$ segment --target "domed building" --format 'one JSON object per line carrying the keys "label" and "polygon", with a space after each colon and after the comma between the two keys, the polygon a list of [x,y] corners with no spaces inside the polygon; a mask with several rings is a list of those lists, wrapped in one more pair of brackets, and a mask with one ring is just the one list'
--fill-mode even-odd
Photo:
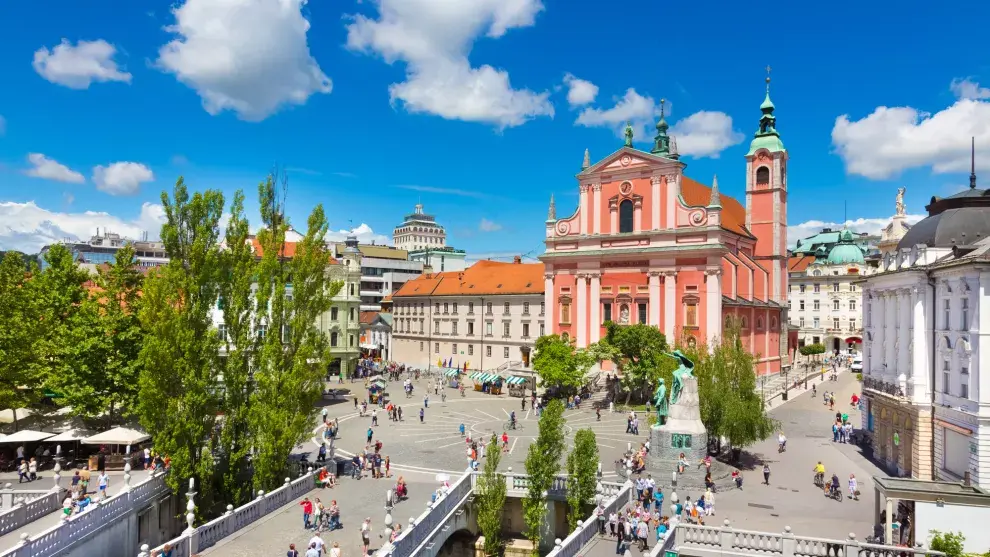
{"label": "domed building", "polygon": [[788,261],[789,287],[788,297],[790,325],[797,328],[797,347],[814,344],[824,344],[827,351],[859,353],[862,342],[862,313],[861,294],[855,282],[875,270],[867,261],[867,255],[873,247],[875,238],[868,235],[855,233],[847,229],[839,231],[824,229],[818,234],[798,241]]}
{"label": "domed building", "polygon": [[990,399],[981,389],[984,371],[990,381],[990,365],[981,366],[980,354],[990,349],[980,344],[990,333],[990,318],[981,319],[981,309],[988,307],[990,281],[990,190],[976,188],[975,150],[968,189],[946,198],[933,197],[927,206],[928,216],[909,228],[893,250],[884,253],[879,270],[863,283],[865,322],[863,376],[864,409],[862,430],[873,438],[874,456],[886,465],[890,474],[951,481],[967,480],[986,488],[990,483]]}

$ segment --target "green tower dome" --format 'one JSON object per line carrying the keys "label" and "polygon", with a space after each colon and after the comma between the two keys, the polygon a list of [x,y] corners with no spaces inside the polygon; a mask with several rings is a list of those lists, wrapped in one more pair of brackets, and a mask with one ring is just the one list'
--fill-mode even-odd
{"label": "green tower dome", "polygon": [[839,236],[839,243],[830,250],[827,259],[827,264],[833,265],[852,264],[864,264],[865,261],[862,249],[853,243],[853,234],[848,230],[843,230]]}

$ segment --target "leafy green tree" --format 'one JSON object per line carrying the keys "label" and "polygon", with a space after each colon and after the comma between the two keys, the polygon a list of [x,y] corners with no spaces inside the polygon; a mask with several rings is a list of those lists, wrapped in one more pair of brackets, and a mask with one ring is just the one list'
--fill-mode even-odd
{"label": "leafy green tree", "polygon": [[140,370],[140,355],[144,334],[138,316],[141,300],[139,293],[143,282],[143,276],[134,266],[134,249],[129,244],[117,251],[113,265],[99,268],[93,287],[73,315],[65,331],[71,364],[59,373],[49,374],[46,380],[47,388],[61,395],[64,403],[71,407],[73,415],[99,421],[108,429],[136,411]]}
{"label": "leafy green tree", "polygon": [[28,278],[29,271],[20,253],[8,251],[0,262],[0,408],[10,408],[13,412],[15,431],[20,427],[16,409],[29,407],[37,402],[41,377],[39,345],[41,334],[40,319],[32,286]]}
{"label": "leafy green tree", "polygon": [[263,228],[256,235],[262,250],[255,301],[259,338],[254,360],[254,378],[256,386],[250,409],[251,433],[256,452],[253,462],[255,489],[269,489],[280,484],[288,466],[288,458],[293,447],[308,434],[314,424],[313,408],[322,393],[329,355],[329,341],[316,325],[318,316],[329,309],[333,298],[340,290],[342,283],[330,280],[327,268],[330,256],[324,237],[329,227],[321,204],[317,205],[308,218],[306,235],[293,248],[285,245],[285,235],[289,225],[284,213],[285,179],[277,186],[275,176],[270,176],[258,186]]}
{"label": "leafy green tree", "polygon": [[691,349],[683,349],[686,355],[695,362],[694,374],[698,379],[701,417],[710,437],[727,439],[732,446],[738,448],[769,437],[780,425],[767,412],[761,397],[756,391],[756,356],[747,352],[743,345],[738,326],[731,326],[724,329],[722,341],[711,349],[704,345]]}
{"label": "leafy green tree", "polygon": [[225,250],[221,253],[222,275],[219,304],[223,312],[223,325],[218,334],[223,353],[219,363],[222,380],[223,399],[221,407],[223,414],[219,435],[213,438],[213,451],[217,458],[217,482],[232,503],[238,505],[250,500],[252,492],[249,477],[249,458],[251,447],[249,411],[254,385],[251,379],[251,363],[255,350],[255,337],[253,329],[254,299],[252,288],[256,276],[257,264],[250,240],[249,224],[244,212],[244,193],[238,190],[234,195],[230,210],[230,219],[226,227]]}
{"label": "leafy green tree", "polygon": [[140,354],[139,409],[140,421],[152,436],[157,450],[171,457],[172,473],[167,476],[167,481],[174,492],[181,492],[183,482],[192,476],[197,479],[198,503],[201,509],[212,509],[222,495],[212,483],[214,459],[208,443],[216,425],[221,391],[217,376],[219,340],[213,329],[212,313],[217,306],[223,265],[219,243],[220,225],[224,204],[223,195],[218,191],[210,190],[190,195],[181,176],[176,183],[171,197],[164,191],[161,197],[166,219],[161,231],[161,238],[170,260],[167,264],[154,270],[146,279],[139,316],[146,335]]}
{"label": "leafy green tree", "polygon": [[564,434],[564,405],[560,400],[554,399],[549,402],[542,412],[538,424],[538,437],[529,447],[524,467],[530,479],[527,494],[523,501],[524,521],[526,525],[525,535],[533,544],[533,557],[539,554],[538,548],[546,514],[547,498],[545,494],[551,487],[560,470],[560,461],[565,449]]}
{"label": "leafy green tree", "polygon": [[80,311],[87,296],[85,285],[91,278],[88,272],[78,266],[71,251],[64,244],[54,244],[45,254],[45,269],[30,281],[40,315],[40,337],[38,345],[39,354],[43,364],[42,379],[70,374],[77,358],[76,348],[73,343],[74,336],[72,328],[78,323],[75,318]]}
{"label": "leafy green tree", "polygon": [[567,497],[569,510],[567,515],[569,528],[572,532],[577,526],[577,522],[581,519],[582,508],[593,502],[596,493],[597,479],[597,468],[599,461],[599,453],[595,433],[591,428],[577,430],[575,435],[574,446],[567,458],[567,466],[568,480]]}
{"label": "leafy green tree", "polygon": [[933,530],[929,532],[931,537],[929,545],[931,550],[944,552],[947,557],[963,557],[965,536],[960,532],[941,532],[937,530]]}
{"label": "leafy green tree", "polygon": [[484,551],[487,556],[492,557],[499,555],[502,547],[501,530],[507,488],[505,476],[498,472],[502,454],[499,448],[497,435],[493,432],[486,454],[486,462],[482,473],[478,478],[476,489],[475,507],[477,514],[477,522],[481,533],[484,537]]}
{"label": "leafy green tree", "polygon": [[575,389],[581,387],[586,372],[593,363],[593,359],[587,353],[575,349],[573,345],[555,334],[540,336],[535,343],[535,355],[532,362],[533,367],[540,379],[541,384]]}
{"label": "leafy green tree", "polygon": [[665,377],[670,386],[670,376],[677,366],[674,360],[665,355],[669,348],[666,338],[656,327],[643,324],[619,325],[613,322],[607,322],[605,337],[589,349],[598,361],[609,360],[615,363],[621,373],[622,387],[626,392],[628,401],[634,395],[640,400],[646,400],[651,396],[658,378]]}
{"label": "leafy green tree", "polygon": [[805,356],[815,356],[823,354],[826,350],[824,345],[820,343],[811,344],[799,347],[799,353]]}

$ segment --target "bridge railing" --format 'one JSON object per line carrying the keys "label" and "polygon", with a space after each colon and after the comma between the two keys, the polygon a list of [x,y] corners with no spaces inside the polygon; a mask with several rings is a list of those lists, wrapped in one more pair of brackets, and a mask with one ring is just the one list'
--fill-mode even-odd
{"label": "bridge railing", "polygon": [[57,511],[60,507],[64,498],[65,490],[57,487],[49,490],[41,490],[26,492],[14,492],[17,498],[11,497],[10,504],[4,506],[3,512],[0,512],[0,536],[5,535],[22,527],[45,515]]}
{"label": "bridge railing", "polygon": [[681,554],[688,554],[703,557],[728,556],[732,555],[762,557],[900,557],[905,554],[917,557],[944,557],[944,553],[920,547],[912,548],[859,542],[853,534],[846,540],[828,539],[794,535],[788,525],[782,534],[733,529],[729,520],[725,520],[722,526],[708,526],[680,523],[668,533],[664,543],[655,545],[649,557],[663,557],[666,550],[674,550]]}
{"label": "bridge railing", "polygon": [[[583,522],[579,521],[576,529],[563,540],[557,540],[555,547],[546,557],[573,557],[579,554],[580,550],[595,537],[599,530],[599,522],[596,514],[598,506],[595,511]],[[632,502],[634,493],[633,484],[629,481],[615,489],[616,484],[610,484],[607,489],[604,483],[600,483],[601,489],[601,494],[605,502],[603,515],[607,518],[612,512],[617,512]]]}
{"label": "bridge railing", "polygon": [[0,557],[27,557],[43,555],[61,555],[75,544],[98,532],[102,526],[116,521],[139,508],[150,499],[168,491],[163,473],[155,473],[132,488],[126,486],[118,493],[108,498],[93,503],[83,512],[66,517],[58,524],[34,536],[22,534],[20,541],[15,547],[0,552]]}
{"label": "bridge railing", "polygon": [[392,543],[387,545],[379,551],[376,555],[391,555],[391,557],[409,557],[415,553],[417,549],[427,541],[436,528],[444,524],[448,515],[457,510],[465,498],[469,496],[473,488],[472,472],[466,472],[450,487],[445,496],[429,505],[426,511],[415,519],[411,519],[408,527]]}
{"label": "bridge railing", "polygon": [[[172,557],[187,557],[203,551],[215,545],[224,538],[246,527],[267,515],[278,510],[313,489],[321,468],[315,470],[311,470],[295,480],[286,479],[282,486],[266,494],[261,490],[255,499],[235,509],[229,504],[225,514],[197,527],[193,527],[190,518],[190,526],[178,537],[153,549],[151,553],[163,550],[166,545],[170,547]],[[144,557],[149,556],[149,545],[142,545],[140,554]]]}

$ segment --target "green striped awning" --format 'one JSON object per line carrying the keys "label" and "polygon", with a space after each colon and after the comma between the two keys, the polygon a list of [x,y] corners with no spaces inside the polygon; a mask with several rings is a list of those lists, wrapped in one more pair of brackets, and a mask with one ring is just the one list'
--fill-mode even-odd
{"label": "green striped awning", "polygon": [[505,380],[508,385],[518,385],[523,383],[527,381],[527,379],[522,377],[515,376],[511,376]]}
{"label": "green striped awning", "polygon": [[473,380],[477,380],[485,373],[478,371],[480,372],[475,372],[470,375],[469,378]]}
{"label": "green striped awning", "polygon": [[452,369],[447,371],[446,371],[445,375],[448,377],[454,377],[460,374],[458,369]]}

